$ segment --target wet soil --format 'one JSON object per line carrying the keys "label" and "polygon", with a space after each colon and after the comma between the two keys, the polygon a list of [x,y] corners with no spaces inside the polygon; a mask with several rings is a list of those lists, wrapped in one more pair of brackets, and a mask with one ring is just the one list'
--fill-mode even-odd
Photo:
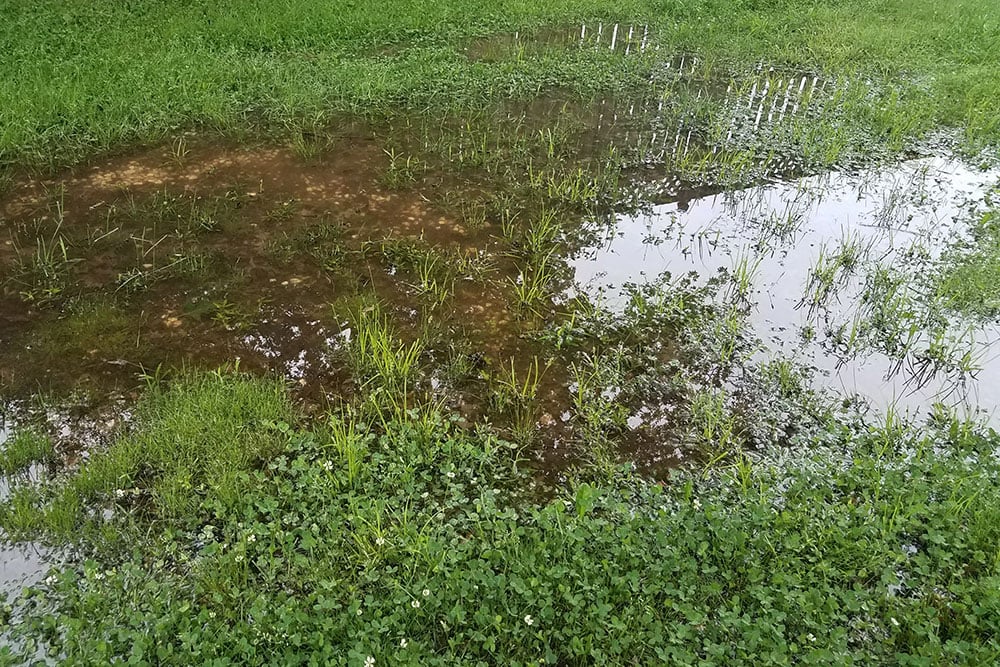
{"label": "wet soil", "polygon": [[[628,95],[582,100],[558,94],[501,104],[493,111],[440,118],[409,114],[373,126],[355,120],[285,145],[231,143],[185,134],[163,145],[97,160],[52,178],[21,178],[0,201],[0,398],[13,404],[39,394],[88,397],[95,407],[136,397],[146,378],[171,369],[229,366],[283,377],[313,410],[351,397],[358,387],[344,352],[353,312],[378,298],[404,341],[424,340],[426,374],[417,390],[439,397],[469,420],[525,421],[496,409],[493,393],[507,368],[523,379],[537,358],[545,365],[530,414],[538,459],[558,471],[579,457],[571,366],[594,340],[555,353],[538,339],[576,317],[576,296],[592,304],[617,287],[668,271],[714,276],[743,258],[770,281],[767,291],[757,283],[742,297],[756,314],[773,308],[768,324],[753,320],[755,331],[783,352],[794,330],[801,339],[799,284],[815,258],[803,250],[833,243],[846,228],[868,244],[868,210],[889,186],[848,172],[818,181],[809,175],[818,169],[794,141],[833,100],[840,84],[811,73],[779,71],[762,65],[723,72],[689,54],[658,57],[647,87]],[[627,401],[627,417],[613,435],[622,456],[654,469],[691,457],[679,423],[663,406],[682,399],[667,392]],[[605,48],[629,57],[657,48],[645,27],[591,25],[530,35],[493,38],[469,45],[469,57],[489,59],[532,44],[542,48]],[[822,335],[809,353],[830,386],[864,394],[884,406],[904,392],[890,374],[860,376],[862,367],[822,346]],[[542,267],[551,272],[537,301],[520,304],[515,295]],[[946,187],[922,194],[902,191],[885,205],[899,214],[916,195],[949,200],[957,194]],[[556,211],[555,232],[532,246],[533,226],[545,210]],[[962,181],[956,167],[931,178]],[[796,210],[803,189],[811,192],[808,203]],[[844,301],[840,316],[855,307]]]}

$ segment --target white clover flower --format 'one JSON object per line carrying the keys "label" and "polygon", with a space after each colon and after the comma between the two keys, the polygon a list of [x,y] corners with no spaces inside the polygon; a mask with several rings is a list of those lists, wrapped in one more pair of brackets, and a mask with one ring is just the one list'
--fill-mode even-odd
{"label": "white clover flower", "polygon": [[890,620],[893,625],[897,627],[901,626],[900,625],[899,621],[894,617],[890,617]]}
{"label": "white clover flower", "polygon": [[332,471],[334,466],[331,460],[325,460],[322,464],[323,469],[327,471]]}
{"label": "white clover flower", "polygon": [[408,641],[405,637],[400,640],[400,647],[405,649],[408,645]]}
{"label": "white clover flower", "polygon": [[209,617],[214,619],[217,615],[215,611],[210,611],[208,615],[209,615]]}
{"label": "white clover flower", "polygon": [[425,588],[424,590],[423,588],[422,595],[425,597],[429,597],[431,593],[431,591],[430,590]]}
{"label": "white clover flower", "polygon": [[810,634],[807,634],[807,638],[810,642],[814,642],[816,641],[816,637],[812,633],[808,633]]}
{"label": "white clover flower", "polygon": [[117,489],[115,492],[116,497],[121,498],[125,496],[127,492],[123,489]]}
{"label": "white clover flower", "polygon": [[49,575],[44,581],[45,584],[50,586],[55,584],[57,581],[57,577],[54,575]]}
{"label": "white clover flower", "polygon": [[381,536],[376,538],[375,542],[377,546],[382,546],[385,544],[385,540]]}
{"label": "white clover flower", "polygon": [[255,534],[251,534],[247,536],[247,542],[249,543],[253,543],[257,540]]}
{"label": "white clover flower", "polygon": [[524,617],[524,622],[529,626],[533,625],[534,621],[533,617],[529,614]]}
{"label": "white clover flower", "polygon": [[411,601],[411,606],[415,609],[420,607],[420,601],[417,599],[415,599]]}
{"label": "white clover flower", "polygon": [[367,656],[364,662],[365,667],[373,667],[375,664],[375,658],[371,655]]}
{"label": "white clover flower", "polygon": [[362,609],[359,607],[356,612],[356,615],[361,616],[362,614]]}

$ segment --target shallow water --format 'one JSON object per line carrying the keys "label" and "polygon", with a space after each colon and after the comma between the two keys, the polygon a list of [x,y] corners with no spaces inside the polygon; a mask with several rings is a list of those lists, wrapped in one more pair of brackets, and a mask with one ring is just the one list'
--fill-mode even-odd
{"label": "shallow water", "polygon": [[[7,544],[3,543],[3,533],[0,529],[0,601],[7,595],[15,594],[26,586],[36,583],[40,580],[50,566],[46,559],[46,550],[38,545],[31,543]],[[0,448],[1,450],[13,431],[14,425],[4,413],[0,411]],[[0,475],[0,501],[5,500],[9,493],[9,482]]]}
{"label": "shallow water", "polygon": [[46,560],[46,554],[43,548],[31,543],[21,543],[13,546],[0,546],[0,600],[6,594],[13,594],[19,592],[25,587],[39,582],[51,566]]}
{"label": "shallow water", "polygon": [[595,22],[565,27],[555,27],[529,32],[516,32],[491,36],[475,40],[466,47],[465,52],[470,59],[485,61],[499,60],[547,50],[575,48],[579,49],[604,50],[624,55],[639,54],[656,47],[649,25]]}
{"label": "shallow water", "polygon": [[[860,395],[878,407],[894,406],[912,414],[925,412],[936,400],[971,411],[982,408],[996,424],[1000,393],[1000,332],[994,324],[977,326],[955,320],[950,327],[956,348],[971,351],[980,370],[970,374],[939,372],[930,377],[915,359],[894,357],[872,349],[837,354],[836,333],[866,319],[866,279],[877,265],[910,272],[916,280],[946,243],[964,232],[964,224],[986,192],[998,182],[1000,171],[978,171],[954,159],[939,157],[907,161],[896,166],[851,173],[831,173],[655,206],[639,215],[620,215],[597,246],[581,250],[572,261],[578,289],[615,307],[622,306],[622,285],[651,281],[666,272],[675,277],[692,272],[704,279],[722,271],[749,276],[746,298],[752,306],[750,320],[757,335],[765,342],[761,357],[784,355],[815,368],[817,384],[843,393]],[[859,258],[850,271],[841,270],[827,296],[817,295],[815,280],[810,284],[821,256],[828,259],[846,246]]]}

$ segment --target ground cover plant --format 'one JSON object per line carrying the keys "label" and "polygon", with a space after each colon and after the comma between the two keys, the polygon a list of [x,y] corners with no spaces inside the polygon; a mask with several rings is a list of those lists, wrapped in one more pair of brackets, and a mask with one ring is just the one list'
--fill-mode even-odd
{"label": "ground cover plant", "polygon": [[[997,390],[998,242],[1000,8],[962,0],[674,0],[388,3],[51,2],[0,4],[0,175],[0,621],[0,664],[828,664],[977,665],[999,663]],[[34,545],[37,562],[6,545]]]}
{"label": "ground cover plant", "polygon": [[[376,428],[352,412],[332,413],[313,429],[273,418],[287,415],[287,398],[269,382],[217,373],[149,390],[136,431],[145,448],[128,436],[26,508],[18,499],[4,510],[7,527],[25,531],[35,516],[66,532],[84,530],[100,545],[100,558],[53,575],[13,612],[14,628],[47,643],[67,662],[249,663],[550,664],[661,662],[676,664],[872,664],[989,664],[997,659],[997,462],[992,438],[946,416],[918,436],[899,423],[840,430],[823,446],[789,452],[781,460],[756,457],[700,475],[681,474],[664,485],[644,481],[621,469],[599,483],[575,480],[546,501],[536,497],[511,445],[488,433],[460,429],[444,415],[424,409],[396,412]],[[159,452],[193,447],[175,431],[195,427],[200,442],[241,449],[250,433],[274,455],[264,465],[246,467],[245,459],[222,459],[211,477],[192,472],[182,514],[163,489],[177,465]],[[68,493],[112,510],[111,518],[63,508]],[[145,473],[142,479],[119,469],[123,459]],[[219,480],[243,487],[234,498]]]}

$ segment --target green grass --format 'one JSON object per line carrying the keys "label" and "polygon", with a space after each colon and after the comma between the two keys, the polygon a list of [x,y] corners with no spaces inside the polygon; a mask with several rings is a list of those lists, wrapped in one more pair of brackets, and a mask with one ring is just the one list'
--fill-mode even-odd
{"label": "green grass", "polygon": [[[100,533],[124,548],[60,570],[26,599],[8,630],[43,641],[68,664],[105,664],[118,660],[172,664],[363,664],[370,657],[378,664],[831,664],[993,664],[1000,656],[1000,570],[996,551],[1000,530],[995,440],[946,415],[921,433],[890,420],[882,427],[831,430],[826,446],[790,452],[779,461],[760,457],[698,477],[681,473],[665,487],[620,471],[599,485],[572,483],[547,501],[524,494],[529,476],[507,444],[484,431],[466,432],[434,412],[401,412],[377,429],[337,411],[313,428],[263,424],[290,416],[284,395],[272,383],[216,374],[182,381],[147,398],[139,427],[66,481],[63,489],[88,490],[100,505],[134,509],[104,520],[80,514],[76,521],[104,525]],[[187,495],[168,502],[161,493],[184,465],[197,471]],[[143,509],[145,497],[113,493],[124,486],[152,492],[153,504]],[[226,478],[239,493],[219,492],[219,474]]]}
{"label": "green grass", "polygon": [[983,319],[994,319],[1000,316],[1000,210],[992,207],[971,223],[971,238],[955,244],[946,252],[941,267],[935,275],[936,292],[946,305],[957,312]]}
{"label": "green grass", "polygon": [[33,430],[19,430],[9,439],[0,445],[0,474],[9,476],[24,471],[33,464],[45,462],[53,457],[53,444],[50,438]]}
{"label": "green grass", "polygon": [[2,511],[5,527],[11,535],[46,528],[55,534],[69,535],[82,523],[85,509],[95,502],[134,497],[136,512],[182,523],[197,520],[197,509],[203,506],[231,507],[248,490],[242,474],[269,459],[280,450],[273,433],[274,424],[291,420],[294,414],[282,385],[270,381],[246,382],[235,376],[211,374],[196,377],[166,389],[151,387],[139,408],[137,430],[117,441],[106,453],[85,462],[69,483],[55,491],[50,497],[39,497],[37,488],[17,487],[10,502]]}
{"label": "green grass", "polygon": [[106,0],[81,4],[52,0],[30,5],[4,3],[0,48],[6,56],[0,65],[0,159],[22,164],[72,161],[96,151],[135,142],[158,141],[180,127],[201,126],[240,134],[249,126],[280,129],[309,127],[322,126],[344,110],[377,113],[402,108],[444,108],[559,87],[580,92],[617,89],[644,81],[644,67],[629,66],[612,54],[543,55],[490,63],[472,62],[462,52],[462,45],[475,36],[590,20],[650,22],[659,41],[670,50],[730,61],[765,61],[792,67],[866,73],[888,83],[907,77],[888,102],[867,109],[875,124],[895,117],[917,119],[915,130],[937,122],[968,129],[970,142],[996,141],[1000,126],[993,102],[1000,87],[1000,9],[995,4],[964,0],[629,0],[612,4],[591,0],[563,0],[542,4],[508,0],[472,4],[458,0],[431,3],[397,0],[376,7],[363,3],[292,0],[278,4],[264,2],[124,3]]}

